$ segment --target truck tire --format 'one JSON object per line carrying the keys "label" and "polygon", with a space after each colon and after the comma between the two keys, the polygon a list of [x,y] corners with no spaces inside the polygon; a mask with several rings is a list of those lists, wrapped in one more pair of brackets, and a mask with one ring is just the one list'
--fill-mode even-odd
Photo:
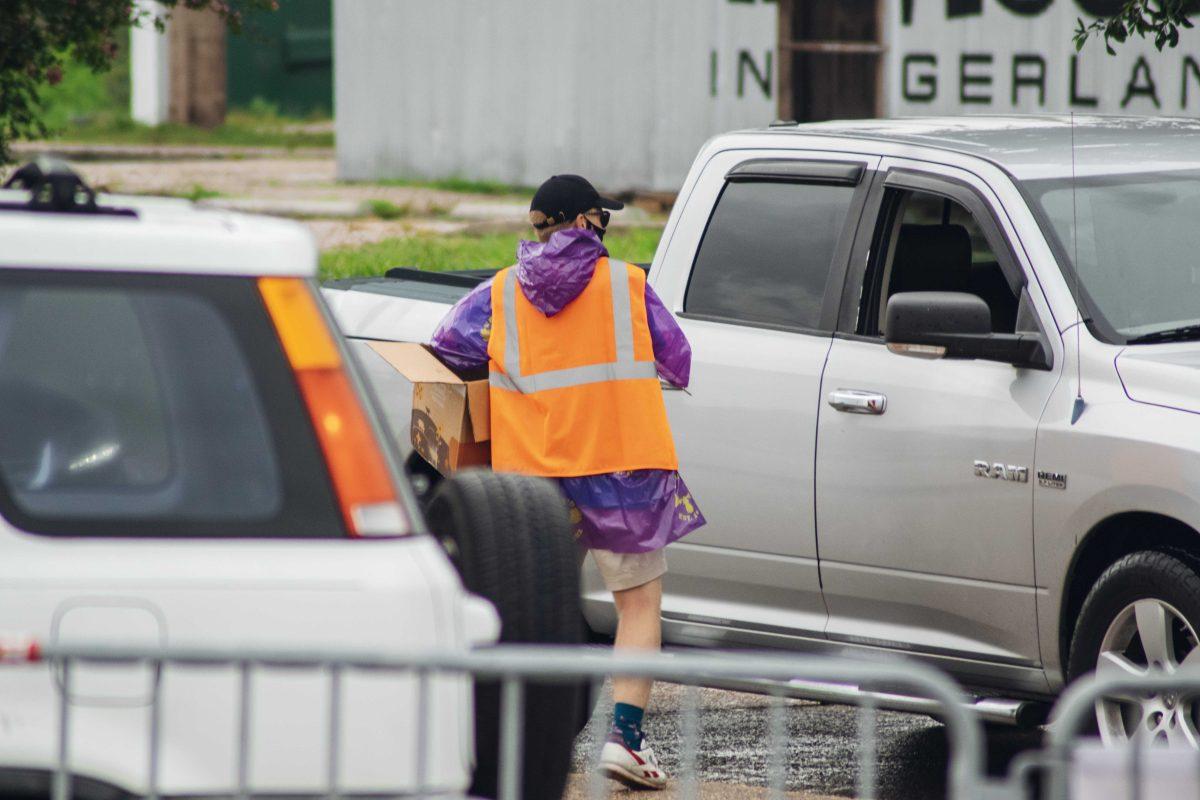
{"label": "truck tire", "polygon": [[[539,554],[540,567],[535,570],[536,591],[540,597],[561,597],[562,603],[542,604],[540,609],[539,628],[546,643],[582,645],[589,641],[590,633],[582,611],[578,550],[571,536],[564,537],[552,532],[547,542],[535,543],[534,552]],[[569,738],[574,739],[586,726],[592,715],[599,693],[599,687],[589,680],[576,683],[547,685],[538,691],[548,705],[560,709],[573,709],[574,719]],[[538,513],[538,509],[551,512],[551,517],[533,523],[528,530],[547,533],[571,528],[562,496],[554,482],[544,481],[525,481],[521,488],[527,493],[522,505]],[[569,759],[571,753],[561,754],[556,751],[553,757]],[[570,546],[562,546],[563,541],[571,541]]]}
{"label": "truck tire", "polygon": [[[440,538],[462,576],[466,589],[493,602],[501,619],[501,643],[579,644],[583,638],[578,569],[565,501],[555,485],[547,480],[467,469],[440,483],[432,494],[426,510],[430,529]],[[581,709],[579,697],[586,684],[526,685],[523,734],[522,798],[559,798],[564,790],[574,739],[579,727],[577,712],[563,713],[563,709]],[[497,797],[499,769],[500,691],[496,681],[475,681],[475,718],[476,767],[470,795],[481,797]]]}
{"label": "truck tire", "polygon": [[[1142,551],[1124,556],[1105,570],[1089,593],[1083,605],[1071,643],[1067,677],[1072,681],[1093,672],[1102,675],[1133,675],[1174,670],[1186,660],[1190,665],[1200,660],[1200,576],[1187,558],[1170,552]],[[1096,707],[1096,726],[1103,740],[1108,744],[1125,743],[1139,729],[1159,743],[1195,747],[1200,740],[1200,703],[1173,693],[1141,695],[1135,700],[1101,700]]]}

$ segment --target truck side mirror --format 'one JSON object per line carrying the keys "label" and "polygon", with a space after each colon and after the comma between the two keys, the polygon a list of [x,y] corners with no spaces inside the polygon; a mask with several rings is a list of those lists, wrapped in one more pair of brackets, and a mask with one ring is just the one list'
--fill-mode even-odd
{"label": "truck side mirror", "polygon": [[889,350],[898,354],[923,358],[980,359],[1012,364],[1021,368],[1050,369],[1050,362],[1040,336],[1033,333],[1011,334],[991,332],[991,313],[986,303],[976,295],[962,292],[904,292],[892,296],[887,302],[885,337]]}

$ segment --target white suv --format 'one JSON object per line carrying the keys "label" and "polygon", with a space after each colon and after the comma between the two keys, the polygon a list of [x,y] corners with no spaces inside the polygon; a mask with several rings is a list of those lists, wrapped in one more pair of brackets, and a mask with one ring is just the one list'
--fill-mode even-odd
{"label": "white suv", "polygon": [[[382,437],[375,409],[313,286],[317,252],[305,228],[290,222],[199,210],[184,201],[95,195],[61,164],[45,163],[20,170],[0,198],[0,634],[37,643],[374,649],[382,653],[459,650],[495,641],[500,631],[493,605],[468,591],[438,539],[425,534],[424,517]],[[146,668],[78,665],[72,674],[71,764],[78,794],[101,786],[140,794],[147,790],[147,721],[150,704],[159,703],[162,742],[159,789],[166,795],[227,793],[235,780],[237,681],[234,669],[168,669],[157,688]],[[259,670],[254,673],[250,781],[254,793],[307,793],[325,788],[328,686],[325,675]],[[414,682],[351,674],[345,680],[342,781],[346,792],[412,792],[416,773]],[[0,791],[45,787],[57,751],[59,682],[48,665],[0,667]],[[471,784],[473,724],[469,682],[436,678],[429,704],[429,793],[462,792]],[[500,610],[506,629],[518,623],[526,639],[556,639],[536,622],[536,598],[514,596],[508,586]],[[440,497],[443,537],[465,537],[487,522],[476,507],[446,512],[464,492],[463,482]],[[503,478],[466,476],[466,493],[504,494]],[[525,501],[548,502],[538,486],[525,486]],[[496,587],[467,585],[486,596]]]}

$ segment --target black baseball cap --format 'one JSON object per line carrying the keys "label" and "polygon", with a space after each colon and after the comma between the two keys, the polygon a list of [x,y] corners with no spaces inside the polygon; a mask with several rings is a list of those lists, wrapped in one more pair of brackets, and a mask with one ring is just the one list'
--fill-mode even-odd
{"label": "black baseball cap", "polygon": [[601,197],[592,184],[580,175],[565,174],[552,176],[539,187],[534,196],[530,208],[530,212],[540,212],[545,215],[546,221],[541,227],[556,225],[573,220],[580,214],[596,208],[615,210],[623,209],[624,203],[608,198]]}

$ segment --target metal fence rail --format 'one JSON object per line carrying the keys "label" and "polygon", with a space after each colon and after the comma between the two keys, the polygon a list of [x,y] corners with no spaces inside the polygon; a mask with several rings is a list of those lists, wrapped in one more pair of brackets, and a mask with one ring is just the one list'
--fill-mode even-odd
{"label": "metal fence rail", "polygon": [[[754,653],[674,653],[636,656],[591,648],[508,646],[463,653],[380,655],[375,652],[228,648],[141,648],[84,646],[46,646],[40,656],[59,670],[58,749],[52,783],[52,798],[67,800],[72,791],[70,737],[72,721],[71,684],[73,666],[86,663],[146,665],[153,674],[154,695],[148,715],[147,797],[160,796],[161,729],[161,677],[166,666],[233,667],[238,671],[237,751],[235,797],[250,798],[252,668],[308,669],[327,673],[329,696],[324,798],[342,797],[340,723],[343,679],[347,672],[363,671],[416,677],[417,683],[416,788],[419,796],[429,769],[426,710],[430,681],[436,676],[454,675],[495,680],[501,685],[500,800],[520,799],[522,755],[522,702],[526,684],[586,680],[599,681],[610,676],[643,677],[687,685],[683,701],[681,791],[685,798],[697,797],[698,687],[720,680],[756,679],[785,682],[793,679],[884,685],[938,702],[949,742],[948,799],[975,800],[995,788],[987,786],[981,723],[962,705],[963,693],[949,678],[926,666],[897,660],[881,662]],[[775,694],[770,711],[768,775],[772,797],[782,797],[785,790],[787,738],[783,696]],[[876,712],[869,700],[861,708],[858,796],[867,799],[875,796]],[[595,779],[589,787],[594,794],[602,787]]]}
{"label": "metal fence rail", "polygon": [[[1189,666],[1172,673],[1091,678],[1075,682],[1063,694],[1052,711],[1046,743],[1043,749],[1022,754],[1011,765],[1008,778],[1002,787],[993,786],[996,796],[1018,800],[1033,796],[1049,800],[1065,800],[1085,797],[1089,800],[1156,800],[1170,791],[1170,800],[1200,799],[1200,751],[1193,748],[1153,748],[1151,738],[1142,727],[1128,744],[1104,747],[1097,737],[1085,735],[1086,727],[1096,719],[1096,703],[1102,699],[1170,693],[1182,703],[1200,698],[1200,666]],[[1104,766],[1103,779],[1080,785],[1088,767]],[[1153,781],[1171,778],[1169,788]],[[1090,765],[1082,762],[1081,757],[1089,758]],[[1163,776],[1164,769],[1170,769],[1170,775]]]}

